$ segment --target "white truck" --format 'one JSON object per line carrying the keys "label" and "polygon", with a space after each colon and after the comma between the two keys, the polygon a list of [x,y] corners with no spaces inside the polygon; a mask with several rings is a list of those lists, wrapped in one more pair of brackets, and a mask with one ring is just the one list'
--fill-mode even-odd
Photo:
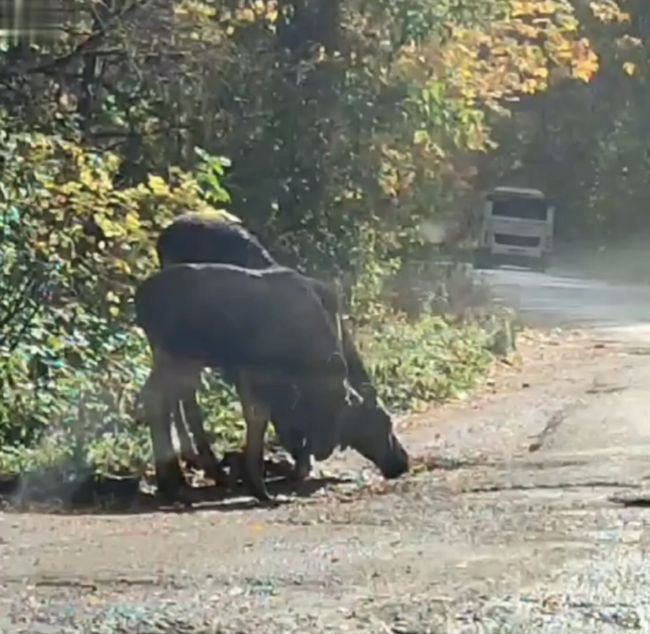
{"label": "white truck", "polygon": [[483,211],[479,244],[475,254],[475,268],[491,268],[504,264],[523,266],[538,271],[545,271],[549,263],[552,249],[555,210],[542,191],[535,189],[508,187],[497,187],[487,195]]}

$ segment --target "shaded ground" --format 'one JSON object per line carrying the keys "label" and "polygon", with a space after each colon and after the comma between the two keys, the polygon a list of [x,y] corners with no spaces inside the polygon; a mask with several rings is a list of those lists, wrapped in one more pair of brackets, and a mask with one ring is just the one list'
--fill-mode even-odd
{"label": "shaded ground", "polygon": [[[605,346],[597,329],[582,335],[532,336],[521,343],[522,363],[501,367],[474,399],[404,420],[401,434],[420,462],[411,475],[391,484],[380,481],[361,460],[347,453],[324,466],[351,481],[326,487],[274,510],[262,510],[232,501],[217,503],[192,513],[145,512],[131,515],[90,515],[0,514],[0,631],[13,633],[96,632],[362,632],[366,633],[485,632],[612,632],[650,629],[650,567],[645,564],[648,509],[614,503],[611,496],[638,498],[650,473],[650,426],[646,421],[650,400],[650,343],[637,319],[625,338],[608,332]],[[512,276],[499,272],[506,288]]]}

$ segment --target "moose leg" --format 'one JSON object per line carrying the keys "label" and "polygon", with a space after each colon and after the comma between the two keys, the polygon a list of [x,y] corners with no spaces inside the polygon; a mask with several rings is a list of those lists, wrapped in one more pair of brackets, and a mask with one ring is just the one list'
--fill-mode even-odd
{"label": "moose leg", "polygon": [[308,445],[308,443],[303,440],[303,445],[299,448],[292,451],[292,456],[294,460],[294,467],[292,477],[292,479],[298,482],[302,482],[309,476],[311,469],[311,454]]}
{"label": "moose leg", "polygon": [[182,401],[186,422],[189,427],[195,442],[198,455],[198,463],[205,472],[207,476],[222,484],[227,481],[226,475],[212,450],[208,436],[205,431],[202,413],[196,398],[196,393],[193,389],[190,393],[185,394]]}
{"label": "moose leg", "polygon": [[188,430],[185,409],[182,401],[176,401],[173,410],[173,417],[180,447],[180,454],[187,467],[198,470],[202,468],[200,459]]}
{"label": "moose leg", "polygon": [[155,365],[143,389],[142,395],[146,418],[150,428],[158,489],[165,497],[176,498],[181,490],[186,486],[173,446],[171,438],[170,412],[171,406],[166,390],[164,372]]}
{"label": "moose leg", "polygon": [[243,414],[246,424],[246,439],[244,451],[244,474],[250,491],[258,500],[266,502],[272,501],[265,484],[263,476],[264,468],[263,460],[264,438],[270,416],[269,407],[255,399],[249,380],[242,376],[237,383],[237,388],[241,401]]}
{"label": "moose leg", "polygon": [[294,462],[294,465],[290,472],[280,474],[300,483],[304,481],[309,475],[311,468],[311,456],[306,439],[300,431],[294,428],[285,429],[284,427],[276,425],[276,429],[280,443],[290,454]]}

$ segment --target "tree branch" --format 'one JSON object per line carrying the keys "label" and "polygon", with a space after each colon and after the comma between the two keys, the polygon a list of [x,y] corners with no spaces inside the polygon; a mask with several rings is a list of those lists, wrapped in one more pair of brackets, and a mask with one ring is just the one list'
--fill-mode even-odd
{"label": "tree branch", "polygon": [[3,69],[0,75],[12,77],[24,74],[48,74],[66,65],[81,55],[89,52],[89,49],[103,38],[116,23],[126,18],[136,10],[145,7],[151,0],[134,0],[134,2],[120,11],[112,15],[95,30],[83,41],[76,46],[69,52],[57,58],[26,68],[13,68],[9,70]]}

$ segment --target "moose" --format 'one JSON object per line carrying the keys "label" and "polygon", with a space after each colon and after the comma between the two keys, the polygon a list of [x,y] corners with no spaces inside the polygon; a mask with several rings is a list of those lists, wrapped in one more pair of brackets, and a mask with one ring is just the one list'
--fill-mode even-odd
{"label": "moose", "polygon": [[325,303],[335,308],[333,320],[312,280],[293,270],[277,266],[256,270],[225,264],[189,263],[166,266],[140,285],[135,294],[136,323],[144,330],[153,353],[153,367],[141,394],[151,430],[159,491],[172,498],[182,497],[185,484],[171,441],[171,412],[180,401],[193,434],[203,425],[196,398],[201,372],[205,367],[223,370],[224,376],[235,384],[247,426],[243,462],[245,478],[252,494],[260,501],[271,501],[263,477],[263,439],[271,418],[281,437],[304,437],[305,451],[319,460],[326,459],[336,447],[352,446],[377,465],[386,478],[398,477],[408,470],[409,456],[393,432],[391,419],[382,408],[369,405],[349,384],[335,294],[330,294]]}
{"label": "moose", "polygon": [[[232,216],[223,217],[219,214],[187,213],[176,218],[159,236],[156,246],[158,256],[162,269],[177,263],[197,262],[231,264],[251,269],[265,269],[280,266],[254,235]],[[340,318],[341,311],[338,298],[332,286],[316,279],[304,277],[312,286],[329,317],[338,325],[350,384],[362,398],[368,412],[373,411],[378,419],[386,419],[389,414],[377,403],[377,394],[347,328]],[[220,480],[225,477],[217,464],[202,426],[195,401],[176,404],[182,406],[197,449],[195,453],[182,420],[183,416],[179,407],[175,408],[174,417],[183,456],[188,464],[203,468],[213,479]],[[302,481],[310,472],[310,459],[305,440],[297,431],[295,425],[284,425],[277,418],[280,413],[279,408],[273,413],[273,422],[281,445],[288,450],[295,463],[293,478]]]}

